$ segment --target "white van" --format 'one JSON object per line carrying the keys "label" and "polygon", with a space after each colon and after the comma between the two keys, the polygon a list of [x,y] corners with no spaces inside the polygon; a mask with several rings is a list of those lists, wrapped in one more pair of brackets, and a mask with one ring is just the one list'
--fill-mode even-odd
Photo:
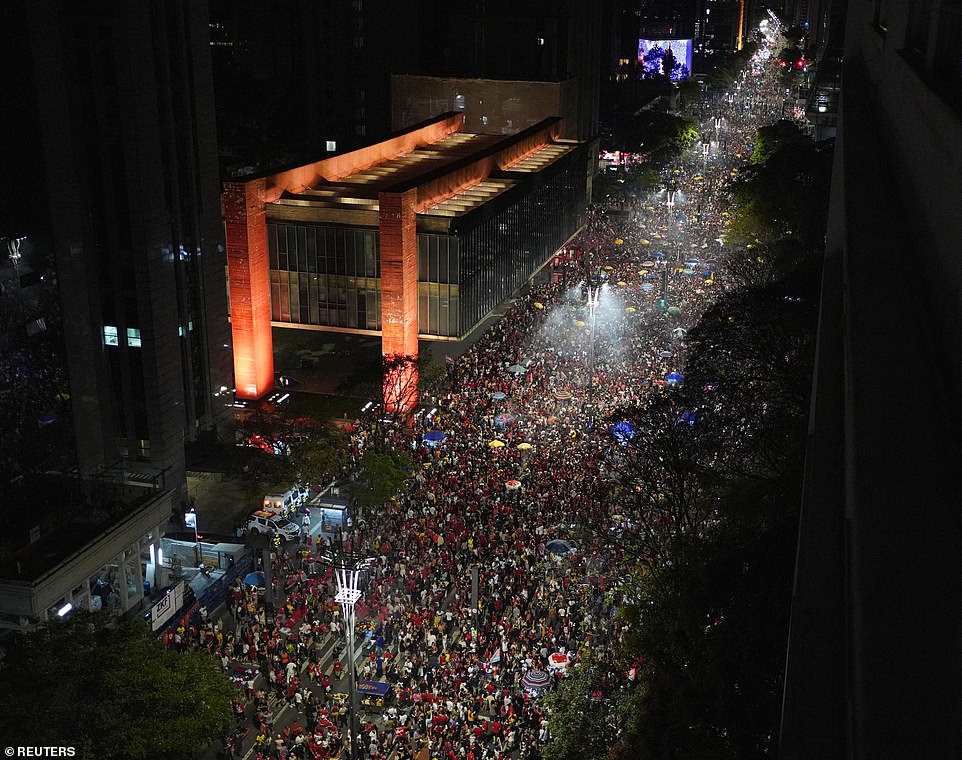
{"label": "white van", "polygon": [[277,515],[286,516],[292,515],[294,511],[302,502],[306,500],[307,492],[300,489],[300,487],[295,485],[283,491],[277,491],[265,495],[263,502],[262,509]]}

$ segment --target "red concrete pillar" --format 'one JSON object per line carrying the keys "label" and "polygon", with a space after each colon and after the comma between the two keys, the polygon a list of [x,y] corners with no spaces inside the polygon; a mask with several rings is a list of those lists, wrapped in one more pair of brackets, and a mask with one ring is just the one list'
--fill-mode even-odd
{"label": "red concrete pillar", "polygon": [[223,188],[223,208],[225,220],[236,396],[241,399],[257,399],[274,388],[274,380],[271,323],[270,281],[264,196],[265,181],[261,179],[247,182],[225,182]]}
{"label": "red concrete pillar", "polygon": [[[416,217],[417,190],[414,188],[400,193],[379,193],[379,210],[381,286],[382,353],[386,357],[395,356],[418,357],[418,267]],[[409,411],[418,401],[416,364],[406,362],[384,378],[384,402],[388,412]]]}

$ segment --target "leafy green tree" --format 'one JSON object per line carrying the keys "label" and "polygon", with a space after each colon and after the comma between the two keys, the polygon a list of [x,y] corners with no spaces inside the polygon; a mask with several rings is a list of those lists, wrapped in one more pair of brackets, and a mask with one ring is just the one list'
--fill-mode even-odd
{"label": "leafy green tree", "polygon": [[386,447],[379,450],[370,448],[361,458],[361,481],[357,490],[357,501],[364,506],[381,506],[403,487],[413,468],[413,461],[407,454]]}
{"label": "leafy green tree", "polygon": [[542,754],[543,760],[581,760],[588,757],[601,757],[603,749],[612,746],[619,733],[617,717],[620,693],[613,690],[613,675],[606,666],[590,653],[586,660],[570,670],[560,684],[558,691],[548,696],[544,701],[549,713],[549,730],[552,740],[543,747]]}
{"label": "leafy green tree", "polygon": [[289,466],[292,479],[306,483],[327,483],[341,468],[346,461],[348,453],[347,441],[341,431],[328,428],[318,432],[307,439],[296,443],[289,457]]}
{"label": "leafy green tree", "polygon": [[0,732],[8,745],[61,745],[77,747],[80,757],[96,760],[184,759],[220,738],[230,722],[236,690],[213,657],[201,652],[178,653],[166,651],[141,620],[112,620],[103,615],[77,611],[63,620],[54,621],[17,640],[8,650],[0,672]]}
{"label": "leafy green tree", "polygon": [[798,238],[802,250],[810,251],[824,238],[827,215],[828,191],[831,179],[833,144],[829,142],[816,144],[810,139],[800,134],[795,125],[781,125],[759,134],[752,164],[743,168],[729,187],[733,219],[727,224],[724,236],[727,242],[770,245],[786,238]]}
{"label": "leafy green tree", "polygon": [[631,608],[625,656],[644,661],[638,669],[637,683],[625,707],[627,732],[616,748],[617,757],[626,759],[701,758],[708,760],[746,760],[771,756],[779,715],[785,640],[787,629],[796,525],[794,517],[800,467],[791,478],[772,482],[734,481],[720,497],[719,525],[707,536],[687,536],[676,544],[672,562],[654,569],[645,576],[645,602]]}

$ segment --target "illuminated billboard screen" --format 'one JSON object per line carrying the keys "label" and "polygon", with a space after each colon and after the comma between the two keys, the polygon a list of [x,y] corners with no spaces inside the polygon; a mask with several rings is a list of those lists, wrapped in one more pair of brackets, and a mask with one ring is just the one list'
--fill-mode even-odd
{"label": "illuminated billboard screen", "polygon": [[663,59],[667,51],[671,50],[675,63],[669,75],[673,82],[690,76],[691,69],[693,44],[691,39],[652,40],[640,39],[638,49],[638,61],[644,68],[647,75],[655,75],[663,73]]}

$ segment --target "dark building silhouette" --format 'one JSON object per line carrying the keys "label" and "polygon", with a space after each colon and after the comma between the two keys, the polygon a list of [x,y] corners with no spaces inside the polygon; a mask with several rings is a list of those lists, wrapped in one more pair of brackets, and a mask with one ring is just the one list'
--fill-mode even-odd
{"label": "dark building silhouette", "polygon": [[958,3],[875,0],[848,4],[835,153],[805,484],[802,506],[779,756],[785,759],[959,758],[962,752],[962,616],[958,600],[962,571],[958,558],[962,535],[959,492],[962,416],[962,220],[962,7]]}
{"label": "dark building silhouette", "polygon": [[49,205],[49,224],[61,294],[68,370],[79,472],[86,477],[105,468],[160,477],[161,484],[185,495],[184,443],[217,423],[232,384],[230,338],[225,280],[226,257],[220,207],[206,2],[194,0],[128,0],[85,4],[32,0],[23,4],[24,33],[29,37],[32,59],[17,72],[36,99],[36,128],[42,140],[42,156],[33,156],[34,171],[42,175],[49,193],[35,201]]}
{"label": "dark building silhouette", "polygon": [[[423,95],[425,77],[544,84],[545,88],[565,86],[568,111],[539,111],[503,131],[508,135],[550,116],[563,116],[570,137],[589,141],[597,136],[599,88],[603,62],[601,4],[566,0],[517,3],[498,0],[454,0],[426,11],[423,4],[409,0],[388,3],[369,0],[321,4],[310,0],[212,0],[210,24],[221,144],[225,167],[260,170],[315,159],[319,151],[342,152],[366,146],[412,124],[457,107],[453,90],[441,81],[437,96]],[[405,91],[399,93],[391,75],[419,76],[407,107]],[[502,132],[493,122],[493,110],[488,125],[466,121],[469,129]],[[524,102],[511,108],[529,113]]]}

